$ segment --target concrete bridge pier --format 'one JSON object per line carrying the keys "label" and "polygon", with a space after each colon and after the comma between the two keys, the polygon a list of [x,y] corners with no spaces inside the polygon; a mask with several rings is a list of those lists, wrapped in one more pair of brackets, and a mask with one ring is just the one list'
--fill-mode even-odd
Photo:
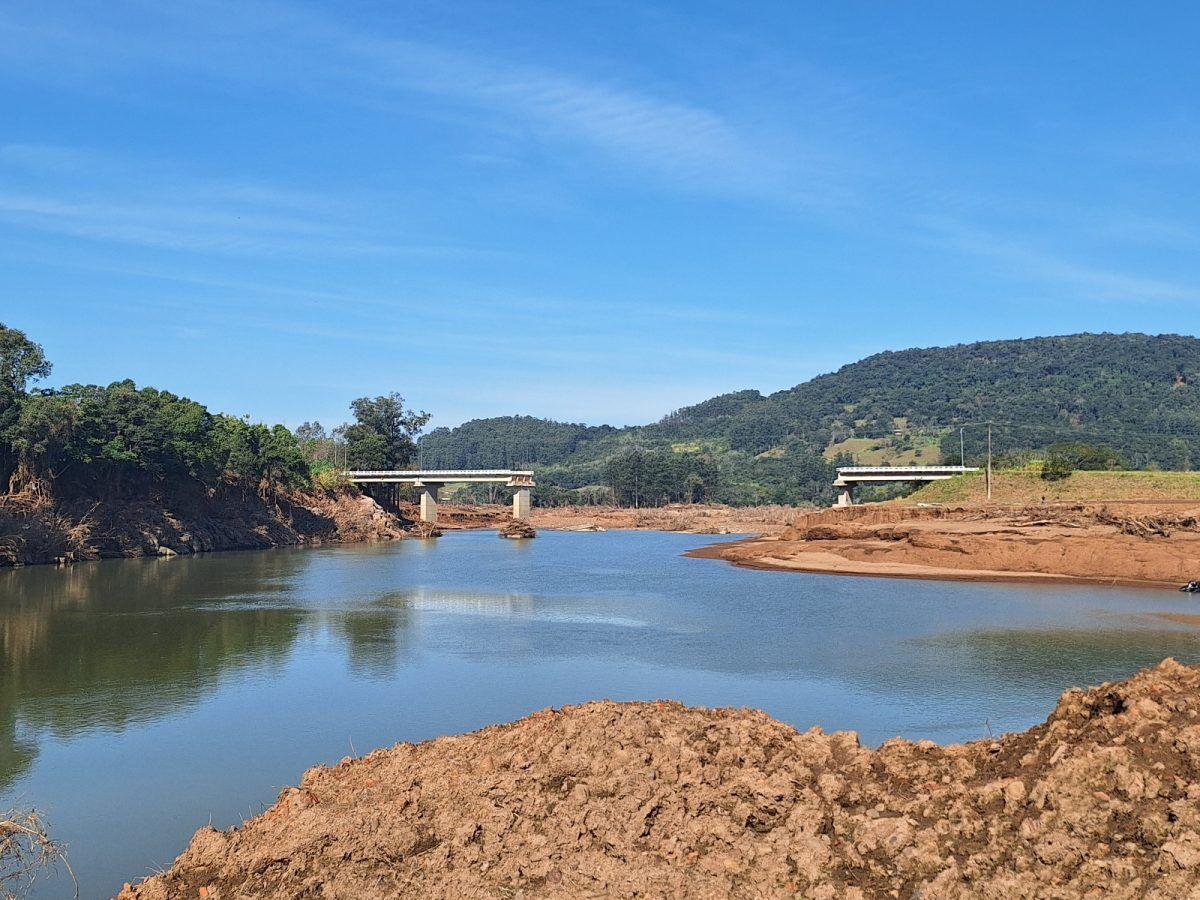
{"label": "concrete bridge pier", "polygon": [[420,520],[430,524],[436,524],[438,516],[437,506],[439,489],[447,484],[499,483],[513,489],[513,519],[524,520],[529,516],[531,504],[530,489],[535,486],[533,472],[528,470],[463,470],[355,470],[346,472],[351,482],[361,485],[382,483],[389,485],[392,491],[399,485],[415,487],[420,493]]}
{"label": "concrete bridge pier", "polygon": [[513,494],[513,519],[519,521],[524,521],[528,518],[530,510],[530,487],[518,487]]}
{"label": "concrete bridge pier", "polygon": [[420,515],[421,521],[436,525],[437,519],[437,507],[438,491],[441,486],[440,484],[423,483],[419,486],[420,492]]}
{"label": "concrete bridge pier", "polygon": [[926,465],[913,465],[911,466],[854,466],[838,467],[836,477],[833,483],[834,488],[840,490],[835,505],[841,507],[854,505],[853,489],[855,484],[901,482],[929,482],[947,479],[962,475],[978,472],[979,468],[960,466]]}

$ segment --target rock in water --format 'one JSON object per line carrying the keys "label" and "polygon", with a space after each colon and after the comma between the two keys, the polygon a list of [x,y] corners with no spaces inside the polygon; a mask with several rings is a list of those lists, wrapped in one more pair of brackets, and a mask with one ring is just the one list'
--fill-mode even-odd
{"label": "rock in water", "polygon": [[522,521],[514,520],[508,523],[499,530],[499,537],[511,539],[531,539],[537,536],[534,528],[526,522]]}

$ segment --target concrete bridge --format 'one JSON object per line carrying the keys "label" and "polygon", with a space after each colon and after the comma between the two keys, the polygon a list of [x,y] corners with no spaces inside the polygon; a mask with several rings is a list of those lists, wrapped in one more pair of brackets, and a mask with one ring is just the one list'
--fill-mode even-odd
{"label": "concrete bridge", "polygon": [[978,467],[952,466],[853,466],[838,468],[834,488],[840,488],[836,506],[848,506],[853,504],[853,488],[855,484],[918,481],[928,482],[948,479],[962,474],[979,471]]}
{"label": "concrete bridge", "polygon": [[437,522],[437,493],[439,488],[448,483],[500,483],[514,488],[513,501],[513,517],[517,520],[524,520],[528,517],[530,508],[530,488],[535,486],[532,471],[499,470],[368,470],[350,471],[346,474],[353,483],[382,483],[412,486],[420,490],[420,520],[433,524]]}

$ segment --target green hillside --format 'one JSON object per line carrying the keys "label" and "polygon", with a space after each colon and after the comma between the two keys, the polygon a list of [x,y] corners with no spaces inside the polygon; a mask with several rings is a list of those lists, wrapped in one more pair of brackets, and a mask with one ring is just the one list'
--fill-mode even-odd
{"label": "green hillside", "polygon": [[1081,334],[880,353],[770,396],[751,389],[725,394],[667,415],[655,424],[630,428],[592,427],[520,417],[481,420],[427,434],[420,445],[424,466],[535,465],[543,485],[572,489],[592,485],[650,482],[639,499],[646,502],[687,494],[677,480],[703,478],[700,495],[735,503],[829,501],[833,466],[853,458],[863,463],[958,462],[961,438],[968,465],[982,461],[990,421],[996,455],[1009,463],[1024,463],[1052,444],[1067,442],[1105,445],[1132,468],[1187,470],[1200,465],[1200,339],[1183,335]]}

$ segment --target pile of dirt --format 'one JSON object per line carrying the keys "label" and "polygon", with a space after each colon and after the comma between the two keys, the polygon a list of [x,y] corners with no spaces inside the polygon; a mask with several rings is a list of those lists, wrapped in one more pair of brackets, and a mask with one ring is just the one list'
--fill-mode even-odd
{"label": "pile of dirt", "polygon": [[499,529],[499,536],[508,539],[531,539],[536,537],[536,530],[528,522],[516,520],[511,520]]}
{"label": "pile of dirt", "polygon": [[688,708],[675,703],[594,703],[538,713],[517,722],[415,745],[405,744],[309,771],[265,813],[226,833],[203,827],[171,869],[121,893],[122,900],[179,898],[574,897],[876,897],[967,898],[1055,897],[1176,898],[1200,893],[1200,671],[1168,660],[1123,682],[1065,692],[1046,724],[998,739],[948,746],[894,739],[874,751],[861,746],[855,733],[797,732],[755,710]]}
{"label": "pile of dirt", "polygon": [[229,483],[210,487],[191,479],[158,480],[146,478],[125,483],[119,489],[98,493],[76,490],[33,502],[17,497],[0,498],[0,566],[110,558],[184,555],[215,550],[250,549],[329,543],[389,540],[404,536],[403,522],[354,488],[281,493],[267,498]]}
{"label": "pile of dirt", "polygon": [[962,505],[940,507],[873,504],[802,514],[783,534],[698,550],[695,555],[713,556],[746,565],[827,573],[980,580],[1053,579],[1107,583],[1133,583],[1177,587],[1200,576],[1200,517],[1194,509],[1128,502],[1097,505],[1076,503],[1026,506]]}

